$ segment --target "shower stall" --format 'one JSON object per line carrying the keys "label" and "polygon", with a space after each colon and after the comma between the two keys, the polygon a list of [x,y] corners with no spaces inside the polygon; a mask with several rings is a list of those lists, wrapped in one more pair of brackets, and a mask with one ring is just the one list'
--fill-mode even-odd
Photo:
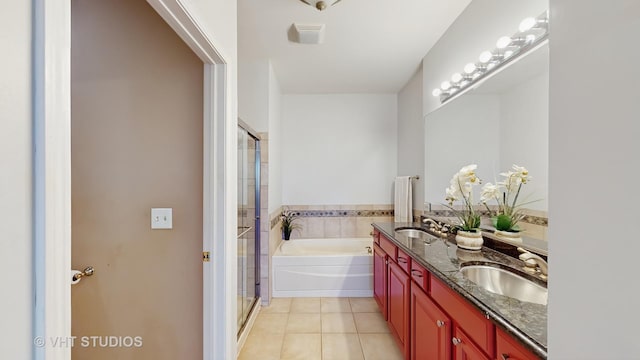
{"label": "shower stall", "polygon": [[238,196],[237,231],[237,262],[238,266],[237,277],[237,311],[238,335],[242,332],[254,307],[255,307],[260,296],[259,290],[260,284],[260,205],[260,137],[240,119],[237,133],[238,141],[237,192]]}

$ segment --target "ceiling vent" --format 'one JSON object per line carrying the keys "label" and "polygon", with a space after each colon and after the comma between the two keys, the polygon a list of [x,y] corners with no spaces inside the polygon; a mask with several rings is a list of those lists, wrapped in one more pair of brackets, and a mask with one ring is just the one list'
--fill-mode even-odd
{"label": "ceiling vent", "polygon": [[325,24],[298,24],[294,23],[292,29],[293,27],[293,34],[294,32],[293,41],[303,44],[322,44],[324,41],[325,28]]}

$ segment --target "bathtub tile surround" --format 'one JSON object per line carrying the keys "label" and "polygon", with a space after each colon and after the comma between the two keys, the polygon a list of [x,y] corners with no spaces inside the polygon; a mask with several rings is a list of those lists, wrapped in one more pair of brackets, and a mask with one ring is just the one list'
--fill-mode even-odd
{"label": "bathtub tile surround", "polygon": [[[285,208],[299,212],[300,218],[296,221],[301,227],[292,233],[291,239],[305,239],[314,238],[319,239],[352,238],[370,238],[371,226],[372,222],[380,222],[393,221],[393,204],[371,204],[361,205],[285,205],[270,213],[268,217],[264,216],[261,219],[261,235],[263,240],[261,244],[261,288],[262,304],[267,305],[271,301],[273,288],[271,276],[273,269],[273,256],[282,241],[281,224],[280,216]],[[262,162],[262,167],[268,167],[268,153],[261,152]],[[268,198],[261,205],[261,213],[266,215],[268,207]],[[265,133],[261,133],[264,148],[268,148],[268,138]],[[268,193],[268,186],[262,190],[263,195]]]}
{"label": "bathtub tile surround", "polygon": [[[275,298],[272,305],[264,307],[255,322],[260,326],[254,326],[238,358],[239,360],[272,359],[276,360],[303,359],[341,360],[348,359],[372,360],[376,359],[393,360],[401,360],[402,356],[389,332],[385,322],[373,298]],[[289,313],[283,313],[284,309],[289,309]]]}
{"label": "bathtub tile surround", "polygon": [[[280,207],[274,211],[267,217],[265,216],[263,220],[268,226],[263,227],[263,233],[266,233],[263,238],[261,256],[261,287],[262,305],[268,305],[272,299],[272,281],[271,277],[272,271],[272,258],[282,241],[282,234],[280,228],[280,215],[283,209]],[[263,213],[267,213],[266,208]]]}
{"label": "bathtub tile surround", "polygon": [[[298,222],[302,228],[293,232],[292,239],[319,238],[341,238],[368,237],[371,231],[371,223],[389,221],[394,217],[393,205],[389,204],[376,205],[372,204],[370,205],[286,205],[285,207],[297,212],[300,217]],[[270,226],[274,227],[276,223],[272,222]]]}
{"label": "bathtub tile surround", "polygon": [[269,184],[268,180],[269,168],[269,137],[267,132],[260,132],[259,135],[261,139],[261,165],[261,175],[260,232],[261,239],[260,250],[260,288],[262,305],[266,305],[270,303],[271,299],[271,278],[270,276],[272,267],[271,260],[281,240],[280,232],[274,233],[274,226],[279,224],[279,218],[282,211],[281,207],[269,214]]}

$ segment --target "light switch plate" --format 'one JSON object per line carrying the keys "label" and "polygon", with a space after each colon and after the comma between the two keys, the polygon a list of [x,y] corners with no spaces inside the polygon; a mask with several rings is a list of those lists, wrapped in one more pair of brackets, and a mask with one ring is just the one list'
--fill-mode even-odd
{"label": "light switch plate", "polygon": [[172,229],[172,208],[151,208],[151,229]]}

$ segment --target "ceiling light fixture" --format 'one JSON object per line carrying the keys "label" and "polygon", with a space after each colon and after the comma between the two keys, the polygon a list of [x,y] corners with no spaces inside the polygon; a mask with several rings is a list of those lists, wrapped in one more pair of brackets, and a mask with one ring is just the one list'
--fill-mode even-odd
{"label": "ceiling light fixture", "polygon": [[523,20],[519,27],[519,31],[512,36],[504,36],[498,39],[495,50],[489,51],[485,51],[480,54],[478,62],[472,63],[468,63],[464,68],[464,74],[454,73],[451,79],[452,83],[448,81],[442,82],[441,87],[433,91],[432,95],[440,98],[440,102],[443,103],[472,85],[481,80],[501,67],[515,59],[521,54],[525,53],[529,50],[534,48],[548,38],[548,11],[546,11],[536,18],[531,17]]}
{"label": "ceiling light fixture", "polygon": [[322,11],[329,7],[334,5],[341,1],[342,0],[326,0],[322,1],[322,0],[318,1],[312,0],[299,0],[302,2],[311,6],[315,7],[317,10]]}

